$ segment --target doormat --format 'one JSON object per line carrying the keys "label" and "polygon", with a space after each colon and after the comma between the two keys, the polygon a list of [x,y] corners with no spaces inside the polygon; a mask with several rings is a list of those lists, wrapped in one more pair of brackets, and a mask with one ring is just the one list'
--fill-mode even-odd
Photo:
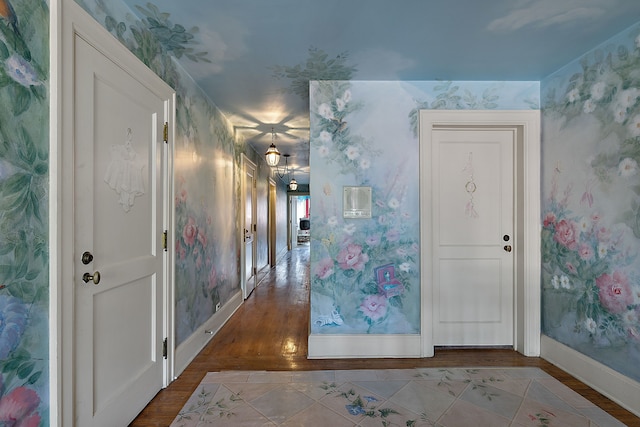
{"label": "doormat", "polygon": [[221,426],[398,426],[492,426],[625,426],[619,421],[557,380],[538,368],[416,368],[412,369],[303,371],[228,371],[208,373],[172,423],[170,427]]}

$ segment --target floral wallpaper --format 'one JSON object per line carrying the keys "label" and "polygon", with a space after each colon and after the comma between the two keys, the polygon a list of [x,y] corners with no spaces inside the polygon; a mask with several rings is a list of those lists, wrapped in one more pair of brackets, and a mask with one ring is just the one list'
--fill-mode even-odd
{"label": "floral wallpaper", "polygon": [[[418,113],[420,109],[539,109],[539,84],[535,82],[378,82],[350,81],[312,81],[310,87],[311,131],[311,146],[310,159],[313,181],[311,188],[311,333],[319,334],[420,334],[419,148],[418,133]],[[362,186],[372,188],[372,215],[370,219],[344,219],[342,211],[343,186]]]}
{"label": "floral wallpaper", "polygon": [[175,209],[175,310],[176,335],[175,342],[177,347],[188,338],[234,295],[240,291],[238,228],[239,173],[240,155],[246,148],[244,142],[235,138],[232,126],[175,60],[181,58],[191,61],[209,61],[206,49],[198,42],[198,27],[187,28],[171,21],[171,14],[162,12],[152,2],[136,6],[136,16],[122,2],[107,2],[100,0],[78,0],[79,4],[176,91],[176,129],[174,173]]}
{"label": "floral wallpaper", "polygon": [[47,2],[40,0],[26,0],[12,4],[5,0],[0,8],[0,425],[24,425],[33,426],[49,424],[49,325],[48,224],[49,142],[49,11]]}
{"label": "floral wallpaper", "polygon": [[640,24],[626,31],[559,71],[542,82],[543,135],[542,290],[543,303],[542,322],[543,333],[636,380],[640,380],[640,223],[640,186],[638,165],[640,156]]}

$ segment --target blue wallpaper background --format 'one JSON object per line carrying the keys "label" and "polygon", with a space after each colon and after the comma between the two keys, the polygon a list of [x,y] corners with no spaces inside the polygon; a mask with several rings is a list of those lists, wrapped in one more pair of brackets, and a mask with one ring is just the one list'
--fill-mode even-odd
{"label": "blue wallpaper background", "polygon": [[542,257],[542,323],[543,333],[635,380],[640,382],[640,264],[638,258],[640,247],[640,186],[638,165],[640,156],[640,26],[636,25],[578,59],[542,82],[543,137],[542,178]]}

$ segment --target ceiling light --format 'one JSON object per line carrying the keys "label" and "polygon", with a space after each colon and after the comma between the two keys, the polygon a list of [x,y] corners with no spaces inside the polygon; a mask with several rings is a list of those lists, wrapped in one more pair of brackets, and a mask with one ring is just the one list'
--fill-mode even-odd
{"label": "ceiling light", "polygon": [[265,154],[266,163],[271,167],[275,167],[278,165],[280,158],[280,151],[276,148],[275,143],[276,136],[272,127],[272,142],[270,146]]}

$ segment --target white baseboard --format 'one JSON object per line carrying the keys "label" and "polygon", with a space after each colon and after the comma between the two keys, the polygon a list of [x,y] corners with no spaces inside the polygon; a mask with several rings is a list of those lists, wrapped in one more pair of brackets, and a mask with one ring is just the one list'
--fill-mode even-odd
{"label": "white baseboard", "polygon": [[541,340],[541,357],[555,365],[636,415],[640,417],[640,383],[631,379],[575,350],[546,336],[542,335]]}
{"label": "white baseboard", "polygon": [[206,322],[200,327],[185,341],[175,350],[175,377],[179,376],[193,360],[197,355],[230,318],[240,306],[243,302],[242,297],[242,292],[239,291],[217,312]]}
{"label": "white baseboard", "polygon": [[308,359],[335,358],[421,358],[421,335],[336,335],[310,334],[308,342]]}

